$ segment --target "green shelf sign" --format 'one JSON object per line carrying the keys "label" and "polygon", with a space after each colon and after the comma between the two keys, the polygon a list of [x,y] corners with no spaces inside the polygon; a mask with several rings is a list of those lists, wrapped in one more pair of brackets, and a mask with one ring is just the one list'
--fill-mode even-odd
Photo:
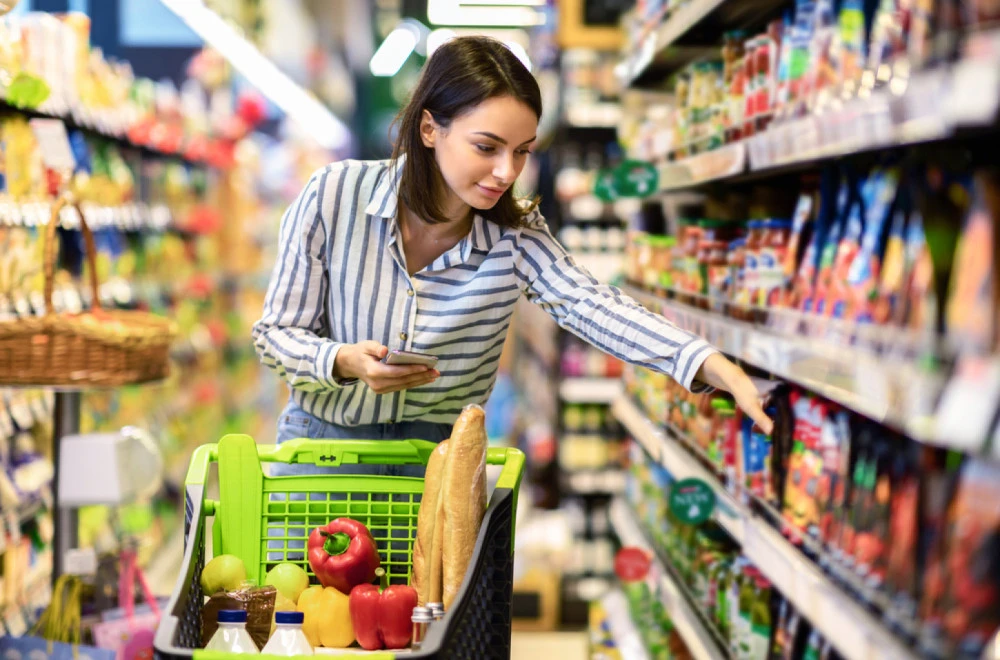
{"label": "green shelf sign", "polygon": [[669,493],[669,507],[671,512],[682,524],[699,525],[707,521],[711,516],[715,508],[716,500],[714,491],[702,480],[695,478],[689,478],[674,483]]}

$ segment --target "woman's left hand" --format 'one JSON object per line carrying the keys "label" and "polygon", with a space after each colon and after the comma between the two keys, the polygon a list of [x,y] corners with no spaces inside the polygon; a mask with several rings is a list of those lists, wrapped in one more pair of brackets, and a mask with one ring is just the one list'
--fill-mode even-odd
{"label": "woman's left hand", "polygon": [[753,382],[741,368],[730,361],[719,353],[713,353],[703,363],[694,378],[713,387],[730,392],[733,396],[738,407],[755,422],[758,427],[768,435],[773,431],[773,422],[763,410],[762,397]]}

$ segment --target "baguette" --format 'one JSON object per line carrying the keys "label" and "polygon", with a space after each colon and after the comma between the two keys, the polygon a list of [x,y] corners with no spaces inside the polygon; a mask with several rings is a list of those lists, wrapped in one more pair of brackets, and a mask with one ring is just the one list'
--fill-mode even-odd
{"label": "baguette", "polygon": [[[435,602],[430,600],[432,588],[432,575],[437,575],[438,585],[437,592],[440,593],[440,567],[433,571],[433,553],[435,529],[438,524],[438,514],[440,507],[440,495],[444,468],[448,451],[448,441],[444,440],[436,447],[429,458],[425,474],[424,489],[418,514],[417,533],[413,555],[413,584],[418,594],[418,605],[423,606],[428,602]],[[439,552],[437,562],[441,561]]]}
{"label": "baguette", "polygon": [[441,538],[442,548],[442,585],[444,606],[447,610],[458,594],[473,554],[486,507],[486,484],[485,463],[488,440],[485,429],[485,415],[483,409],[475,404],[465,408],[454,426],[445,465],[440,497],[444,515],[444,533]]}

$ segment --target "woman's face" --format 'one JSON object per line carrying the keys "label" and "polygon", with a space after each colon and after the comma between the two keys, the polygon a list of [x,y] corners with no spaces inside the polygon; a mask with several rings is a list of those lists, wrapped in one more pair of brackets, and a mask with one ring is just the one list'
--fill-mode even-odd
{"label": "woman's face", "polygon": [[512,97],[498,97],[489,99],[452,121],[448,128],[439,127],[425,110],[421,131],[424,146],[434,150],[436,160],[450,193],[441,208],[451,218],[463,217],[466,207],[482,210],[491,209],[513,184],[523,169],[536,135],[538,120],[529,106]]}

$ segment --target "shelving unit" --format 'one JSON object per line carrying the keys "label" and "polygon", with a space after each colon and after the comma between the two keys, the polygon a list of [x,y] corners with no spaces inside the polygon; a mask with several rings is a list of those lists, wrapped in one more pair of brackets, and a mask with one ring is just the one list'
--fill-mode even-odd
{"label": "shelving unit", "polygon": [[786,3],[781,0],[762,0],[752,3],[743,3],[724,0],[693,0],[678,8],[665,20],[654,26],[646,28],[641,39],[631,47],[632,55],[621,62],[620,69],[622,79],[626,86],[639,88],[654,86],[672,72],[684,65],[714,51],[713,47],[723,32],[736,29],[746,29],[756,25],[761,25]]}
{"label": "shelving unit", "polygon": [[[680,327],[703,336],[721,351],[743,362],[800,385],[864,415],[898,429],[923,442],[972,452],[983,451],[992,429],[990,415],[963,415],[960,424],[950,423],[961,403],[949,391],[960,391],[967,383],[962,376],[982,378],[979,388],[995,388],[999,380],[997,359],[965,356],[953,370],[936,352],[936,347],[923,338],[904,333],[894,337],[891,328],[849,325],[790,312],[775,313],[766,323],[749,323],[697,308],[633,287],[626,287],[625,292]],[[864,339],[879,334],[883,340],[864,348]],[[963,369],[963,363],[980,367],[975,369]]]}
{"label": "shelving unit", "polygon": [[749,507],[737,502],[713,474],[704,468],[695,456],[684,447],[683,440],[653,422],[627,396],[615,400],[612,410],[637,441],[676,478],[697,477],[709,485],[715,493],[717,500],[716,520],[742,545],[744,554],[824,637],[832,642],[839,652],[847,659],[902,659],[918,657],[911,649],[902,643],[877,619],[820,570],[815,563],[795,547]]}
{"label": "shelving unit", "polygon": [[645,550],[654,556],[646,581],[652,593],[659,594],[665,609],[680,635],[684,640],[693,658],[697,660],[715,660],[729,657],[722,647],[721,642],[705,623],[694,605],[685,594],[685,589],[668,568],[658,557],[629,507],[622,499],[616,499],[611,506],[610,513],[611,523],[623,546],[637,547]]}

